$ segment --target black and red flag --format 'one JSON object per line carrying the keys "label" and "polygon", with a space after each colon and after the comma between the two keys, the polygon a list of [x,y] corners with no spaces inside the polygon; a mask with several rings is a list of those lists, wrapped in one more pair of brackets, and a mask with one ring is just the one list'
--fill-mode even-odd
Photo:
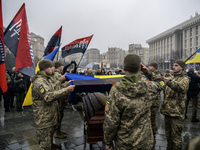
{"label": "black and red flag", "polygon": [[6,76],[5,61],[5,56],[4,41],[3,26],[2,10],[2,1],[0,0],[0,86],[3,93],[7,91],[7,85]]}
{"label": "black and red flag", "polygon": [[4,40],[5,44],[9,49],[16,57],[15,70],[20,72],[29,76],[31,76],[35,74],[35,69],[33,52],[31,44],[31,40],[29,32],[28,23],[26,15],[25,5],[24,3],[6,29],[4,33]]}
{"label": "black and red flag", "polygon": [[53,35],[48,43],[48,44],[44,52],[44,53],[43,57],[46,56],[53,51],[55,47],[60,45],[61,35],[62,31],[62,27],[61,25],[60,29],[56,30],[58,31]]}
{"label": "black and red flag", "polygon": [[74,41],[68,44],[63,47],[62,48],[62,58],[66,57],[67,56],[75,53],[79,53],[80,52],[84,54],[93,36],[93,35],[86,37],[78,39],[77,39]]}

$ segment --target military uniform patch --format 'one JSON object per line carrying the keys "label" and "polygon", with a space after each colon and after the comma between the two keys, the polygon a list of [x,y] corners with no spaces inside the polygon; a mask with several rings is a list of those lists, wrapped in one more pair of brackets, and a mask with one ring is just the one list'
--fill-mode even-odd
{"label": "military uniform patch", "polygon": [[161,86],[164,86],[165,85],[164,81],[161,81],[159,82]]}
{"label": "military uniform patch", "polygon": [[188,83],[184,80],[183,79],[183,83],[187,84]]}
{"label": "military uniform patch", "polygon": [[44,87],[42,85],[38,88],[40,88],[40,92],[43,94],[45,91]]}
{"label": "military uniform patch", "polygon": [[110,105],[110,101],[108,99],[105,106],[105,112],[108,112],[109,110]]}

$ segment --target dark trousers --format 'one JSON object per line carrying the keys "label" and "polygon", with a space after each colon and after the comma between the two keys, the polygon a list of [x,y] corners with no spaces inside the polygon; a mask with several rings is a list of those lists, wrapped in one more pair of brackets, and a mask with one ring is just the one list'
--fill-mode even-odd
{"label": "dark trousers", "polygon": [[9,106],[10,102],[10,93],[8,89],[4,94],[3,92],[4,105],[5,111],[9,111],[10,109],[9,108],[10,104]]}
{"label": "dark trousers", "polygon": [[15,93],[16,92],[12,91],[10,93],[10,106],[11,108],[15,106],[13,105],[14,103],[14,99]]}
{"label": "dark trousers", "polygon": [[15,93],[16,95],[16,104],[17,110],[21,110],[22,108],[22,106],[24,99],[25,92],[19,92],[21,93],[17,92]]}
{"label": "dark trousers", "polygon": [[197,111],[198,99],[198,95],[192,95],[194,96],[188,95],[187,94],[186,107],[186,111],[185,116],[187,114],[187,110],[188,106],[190,100],[192,99],[192,105],[193,103],[192,110],[192,119],[196,119],[197,115]]}

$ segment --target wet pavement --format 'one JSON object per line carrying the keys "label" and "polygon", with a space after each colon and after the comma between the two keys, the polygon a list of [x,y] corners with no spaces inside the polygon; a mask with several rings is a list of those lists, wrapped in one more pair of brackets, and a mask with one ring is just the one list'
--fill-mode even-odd
{"label": "wet pavement", "polygon": [[[3,103],[3,99],[0,107],[0,150],[38,150],[37,140],[34,119],[33,115],[32,106],[24,107],[24,111],[20,112],[16,111],[13,107],[10,112],[4,112]],[[84,122],[83,122],[81,109],[75,111],[71,108],[65,110],[64,117],[62,123],[62,130],[67,132],[67,139],[54,139],[54,144],[61,144],[63,150],[84,150],[84,146],[86,146],[85,150],[89,150],[90,148],[89,144],[85,144],[83,128],[84,128]],[[183,137],[183,150],[185,150],[188,140],[195,137],[200,136],[200,123],[191,123],[191,107],[188,107],[188,113],[187,118],[184,122]],[[155,150],[165,150],[167,143],[165,135],[164,124],[164,117],[158,111],[158,130],[156,138],[156,143]],[[93,145],[94,150],[99,150],[105,148],[101,141]],[[200,120],[200,109],[198,109],[198,117]]]}

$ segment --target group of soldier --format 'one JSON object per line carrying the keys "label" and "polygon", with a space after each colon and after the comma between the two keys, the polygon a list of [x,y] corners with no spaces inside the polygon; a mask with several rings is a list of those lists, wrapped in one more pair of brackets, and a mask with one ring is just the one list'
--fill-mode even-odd
{"label": "group of soldier", "polygon": [[[157,70],[159,65],[155,62],[151,62],[148,67],[142,64],[139,56],[135,54],[129,54],[124,59],[123,71],[125,75],[118,84],[112,87],[105,107],[105,120],[103,125],[104,139],[107,150],[115,149],[118,150],[137,149],[146,150],[150,150],[154,148],[156,142],[157,122],[156,117],[160,103],[160,92],[164,91],[164,100],[161,105],[160,112],[165,116],[165,131],[167,139],[167,150],[182,150],[182,137],[181,137],[185,116],[187,93],[189,86],[190,79],[185,71],[185,62],[182,60],[176,60],[173,65],[173,75],[166,76],[164,77],[161,72]],[[69,92],[73,92],[75,88],[75,85],[71,85],[63,73],[63,64],[58,61],[54,63],[49,60],[43,60],[39,62],[39,70],[35,76],[31,77],[32,87],[33,107],[34,117],[37,129],[36,133],[37,133],[40,149],[44,150],[49,149],[60,149],[60,145],[53,144],[53,136],[59,138],[66,138],[66,133],[61,130],[61,123],[64,113],[64,107],[69,99]]]}

